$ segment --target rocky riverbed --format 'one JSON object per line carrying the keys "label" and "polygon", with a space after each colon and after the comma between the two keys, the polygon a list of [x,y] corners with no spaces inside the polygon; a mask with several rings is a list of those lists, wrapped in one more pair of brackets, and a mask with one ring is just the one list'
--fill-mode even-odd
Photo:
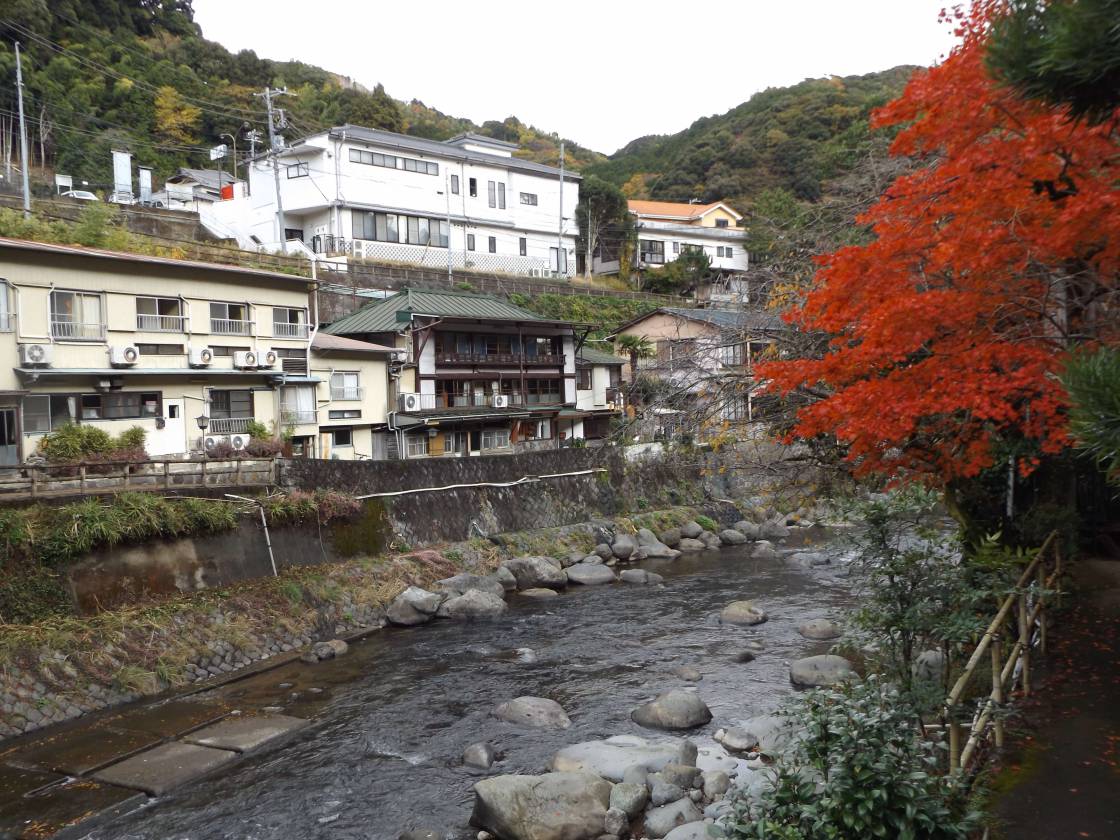
{"label": "rocky riverbed", "polygon": [[[447,838],[472,838],[480,828],[499,835],[533,837],[664,836],[686,822],[694,833],[718,811],[728,786],[757,784],[759,739],[768,737],[765,718],[791,690],[791,662],[827,652],[841,628],[830,627],[848,600],[845,565],[822,529],[742,524],[731,534],[685,528],[620,541],[607,533],[592,554],[553,560],[520,558],[492,577],[447,582],[435,592],[413,591],[387,611],[394,625],[355,644],[340,658],[291,665],[218,689],[213,700],[312,718],[315,722],[284,749],[251,757],[210,779],[179,790],[91,835],[95,838],[250,837],[396,838],[406,831]],[[546,808],[558,800],[579,824],[555,834],[516,802],[539,802]],[[813,680],[838,663],[817,661],[806,666]],[[720,615],[734,603],[736,622]]]}

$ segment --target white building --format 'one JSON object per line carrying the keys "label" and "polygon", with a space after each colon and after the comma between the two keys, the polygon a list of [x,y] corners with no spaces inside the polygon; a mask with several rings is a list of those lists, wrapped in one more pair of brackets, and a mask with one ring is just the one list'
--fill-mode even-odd
{"label": "white building", "polygon": [[[300,240],[312,251],[332,256],[534,275],[573,273],[577,231],[574,212],[579,198],[579,175],[561,170],[515,157],[517,145],[469,133],[441,142],[346,124],[302,139],[278,154],[280,195],[284,213],[285,241]],[[248,165],[249,196],[216,204],[205,213],[202,221],[214,220],[216,227],[234,232],[243,247],[281,248],[274,175],[270,158],[261,156]]]}

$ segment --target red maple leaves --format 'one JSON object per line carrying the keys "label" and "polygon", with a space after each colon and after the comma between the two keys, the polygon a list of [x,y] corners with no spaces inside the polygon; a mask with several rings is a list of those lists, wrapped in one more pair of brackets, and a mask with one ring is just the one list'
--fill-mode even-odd
{"label": "red maple leaves", "polygon": [[918,157],[924,165],[894,182],[861,221],[872,226],[875,241],[821,257],[814,288],[788,319],[806,330],[825,331],[833,337],[824,358],[774,361],[758,371],[783,393],[801,386],[824,386],[831,395],[801,410],[793,433],[801,438],[833,433],[845,445],[858,473],[903,474],[943,482],[974,475],[992,464],[994,441],[1005,436],[1030,441],[1041,455],[1067,447],[1064,392],[1055,376],[1066,354],[1079,345],[1116,339],[1120,326],[1115,301],[1120,254],[1120,153],[1115,122],[1094,127],[1071,121],[1062,111],[1023,100],[991,78],[983,62],[988,22],[1002,8],[1000,2],[982,2],[960,22],[963,41],[942,65],[915,74],[901,97],[875,113],[875,126],[902,126],[891,153]]}

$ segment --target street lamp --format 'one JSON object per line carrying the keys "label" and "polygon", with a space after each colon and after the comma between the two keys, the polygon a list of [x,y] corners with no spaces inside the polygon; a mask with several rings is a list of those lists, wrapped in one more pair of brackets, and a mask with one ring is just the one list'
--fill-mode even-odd
{"label": "street lamp", "polygon": [[[235,134],[225,133],[220,134],[220,139],[228,137],[231,141],[232,147],[232,166],[233,180],[236,181],[237,177],[237,153],[236,138]],[[221,188],[220,177],[219,178],[219,198],[220,196]]]}
{"label": "street lamp", "polygon": [[209,418],[206,414],[201,414],[196,418],[196,422],[202,434],[201,445],[201,454],[204,461],[207,456],[207,452],[205,436],[209,423]]}

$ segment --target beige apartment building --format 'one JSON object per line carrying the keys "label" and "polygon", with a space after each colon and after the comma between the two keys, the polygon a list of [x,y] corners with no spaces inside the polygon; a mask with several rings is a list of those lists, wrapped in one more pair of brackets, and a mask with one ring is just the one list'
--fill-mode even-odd
{"label": "beige apartment building", "polygon": [[325,445],[340,458],[371,454],[368,428],[385,421],[385,391],[390,349],[324,347],[322,357],[312,352],[314,313],[309,311],[309,281],[305,278],[259,270],[0,238],[0,465],[19,464],[35,452],[42,435],[67,423],[95,424],[112,435],[136,425],[147,431],[146,447],[151,457],[183,456],[226,442],[238,450],[247,444],[249,424],[255,420],[275,433],[288,432],[298,454],[326,457]]}

